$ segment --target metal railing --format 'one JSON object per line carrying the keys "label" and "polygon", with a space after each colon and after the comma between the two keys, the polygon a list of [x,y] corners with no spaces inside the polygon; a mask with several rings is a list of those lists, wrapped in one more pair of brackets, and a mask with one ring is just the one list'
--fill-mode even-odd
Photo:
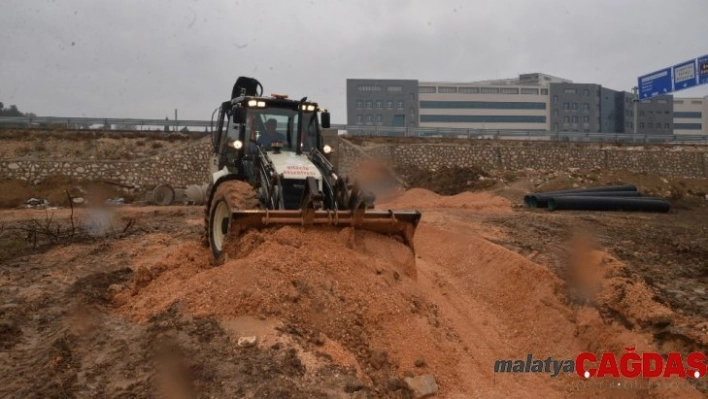
{"label": "metal railing", "polygon": [[141,128],[158,126],[163,128],[168,127],[170,131],[178,130],[181,128],[198,128],[211,130],[212,122],[209,120],[175,120],[153,119],[119,118],[97,118],[75,117],[0,117],[0,128],[5,127],[24,127],[28,128],[39,127],[64,127],[70,129],[91,129],[102,128],[109,129],[132,128],[137,129]]}
{"label": "metal railing", "polygon": [[[595,133],[536,130],[504,130],[482,129],[452,128],[398,127],[337,124],[330,126],[341,134],[357,136],[407,137],[430,137],[472,139],[497,139],[565,141],[649,143],[692,144],[708,144],[708,134],[673,134],[669,135],[618,133],[607,132],[603,133]],[[70,129],[112,129],[119,130],[127,128],[138,130],[151,127],[169,128],[170,132],[186,128],[195,132],[212,130],[212,120],[174,120],[152,119],[118,118],[53,117],[0,117],[0,128],[5,127],[39,128],[44,127],[64,127]]]}

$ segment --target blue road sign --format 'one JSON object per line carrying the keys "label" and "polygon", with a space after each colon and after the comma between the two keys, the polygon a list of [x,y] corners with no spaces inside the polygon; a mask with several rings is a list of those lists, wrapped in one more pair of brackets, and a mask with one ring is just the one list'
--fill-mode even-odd
{"label": "blue road sign", "polygon": [[701,57],[700,56],[697,60],[698,80],[699,84],[708,84],[708,55],[705,56]]}
{"label": "blue road sign", "polygon": [[696,59],[695,59],[678,64],[673,67],[673,75],[674,91],[677,91],[690,88],[696,86],[698,83],[696,69]]}
{"label": "blue road sign", "polygon": [[639,98],[643,99],[671,93],[673,91],[672,78],[672,68],[670,67],[665,69],[641,76],[638,78]]}

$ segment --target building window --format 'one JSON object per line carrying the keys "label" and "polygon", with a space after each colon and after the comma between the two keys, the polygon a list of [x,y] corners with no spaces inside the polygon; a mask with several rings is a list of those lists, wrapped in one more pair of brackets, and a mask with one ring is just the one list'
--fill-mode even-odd
{"label": "building window", "polygon": [[572,103],[572,108],[573,110],[577,110],[578,108],[578,103]]}
{"label": "building window", "polygon": [[459,93],[470,94],[475,94],[479,93],[479,88],[477,87],[459,87],[458,90]]}
{"label": "building window", "polygon": [[499,89],[498,88],[490,87],[482,87],[481,89],[481,93],[486,94],[497,94],[499,93]]}
{"label": "building window", "polygon": [[441,93],[457,93],[457,87],[445,86],[441,86],[439,87],[438,88],[438,92]]}
{"label": "building window", "polygon": [[691,104],[701,104],[704,103],[700,100],[693,100],[692,99]]}
{"label": "building window", "polygon": [[410,113],[413,114],[415,113],[415,109],[414,107],[410,107],[409,110]]}
{"label": "building window", "polygon": [[368,123],[372,123],[373,119],[372,115],[367,115],[366,118],[366,122]]}
{"label": "building window", "polygon": [[702,124],[700,123],[674,123],[674,129],[679,130],[702,130]]}
{"label": "building window", "polygon": [[376,118],[376,122],[380,124],[381,123],[383,122],[383,115],[381,114],[377,114]]}
{"label": "building window", "polygon": [[590,106],[589,103],[584,103],[583,105],[583,109],[586,111],[589,111],[590,110]]}
{"label": "building window", "polygon": [[361,109],[363,106],[363,101],[361,100],[356,100],[356,107],[357,109]]}
{"label": "building window", "polygon": [[559,100],[558,96],[556,95],[554,95],[553,100],[554,103],[557,103]]}
{"label": "building window", "polygon": [[436,93],[436,87],[434,86],[420,86],[419,89],[419,93]]}
{"label": "building window", "polygon": [[441,109],[546,109],[546,102],[506,102],[498,101],[499,102],[490,101],[420,101],[420,108]]}
{"label": "building window", "polygon": [[556,123],[554,123],[554,130],[557,131],[559,130],[559,125],[556,121]]}
{"label": "building window", "polygon": [[589,116],[584,116],[583,122],[585,123],[589,123]]}
{"label": "building window", "polygon": [[541,89],[541,95],[548,95],[549,93],[548,94],[548,89]]}
{"label": "building window", "polygon": [[564,123],[569,123],[570,119],[570,117],[569,116],[565,116],[564,119]]}
{"label": "building window", "polygon": [[403,100],[399,100],[397,103],[397,108],[399,109],[403,109],[404,107],[404,102]]}
{"label": "building window", "polygon": [[565,90],[564,88],[564,93],[569,94],[576,94],[577,92],[577,90],[576,89],[566,88]]}
{"label": "building window", "polygon": [[359,116],[358,114],[356,118],[357,120],[357,124],[362,124],[363,122],[363,116],[359,114]]}
{"label": "building window", "polygon": [[378,85],[362,85],[358,86],[358,88],[359,91],[381,91],[382,89],[382,87]]}
{"label": "building window", "polygon": [[464,123],[541,123],[545,124],[547,120],[546,116],[516,115],[420,115],[420,122],[441,122]]}
{"label": "building window", "polygon": [[665,123],[665,127],[666,129],[670,129],[670,123]]}
{"label": "building window", "polygon": [[390,92],[401,92],[402,90],[402,86],[394,85],[396,86],[387,86],[387,91]]}
{"label": "building window", "polygon": [[577,116],[573,116],[573,122],[574,124],[578,123],[578,118]]}
{"label": "building window", "polygon": [[519,94],[519,89],[517,88],[510,88],[506,87],[508,88],[500,88],[500,94]]}
{"label": "building window", "polygon": [[584,89],[583,92],[583,93],[585,96],[589,96],[589,91],[588,89]]}
{"label": "building window", "polygon": [[373,105],[373,104],[372,100],[367,100],[366,103],[366,107],[367,109],[371,109]]}
{"label": "building window", "polygon": [[393,100],[387,100],[387,108],[392,109],[393,107]]}
{"label": "building window", "polygon": [[674,114],[674,118],[692,118],[701,119],[702,117],[702,112],[675,112]]}
{"label": "building window", "polygon": [[674,100],[674,104],[684,104],[684,101],[682,100]]}
{"label": "building window", "polygon": [[570,108],[570,104],[566,102],[563,104],[563,108],[566,110],[568,110]]}
{"label": "building window", "polygon": [[539,93],[539,89],[531,88],[521,88],[521,91],[520,91],[522,95],[525,94],[538,95]]}
{"label": "building window", "polygon": [[383,108],[383,100],[376,100],[376,108],[378,109]]}
{"label": "building window", "polygon": [[410,93],[409,97],[410,99],[410,100],[414,101],[415,99],[415,93]]}
{"label": "building window", "polygon": [[669,102],[665,99],[659,99],[658,98],[657,103],[662,104],[666,104]]}

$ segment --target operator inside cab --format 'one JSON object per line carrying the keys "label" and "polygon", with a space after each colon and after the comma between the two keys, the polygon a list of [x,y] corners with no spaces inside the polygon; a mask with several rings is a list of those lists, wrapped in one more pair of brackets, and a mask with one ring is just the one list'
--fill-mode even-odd
{"label": "operator inside cab", "polygon": [[272,118],[265,121],[265,131],[258,137],[257,142],[258,144],[267,150],[271,150],[271,143],[275,141],[280,141],[284,143],[286,139],[285,135],[277,131],[277,121]]}

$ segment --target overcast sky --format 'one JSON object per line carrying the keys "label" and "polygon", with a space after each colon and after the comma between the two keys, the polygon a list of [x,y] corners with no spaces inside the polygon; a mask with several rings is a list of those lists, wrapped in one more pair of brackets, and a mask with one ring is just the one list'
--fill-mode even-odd
{"label": "overcast sky", "polygon": [[[529,72],[542,72],[584,83],[598,83],[616,90],[632,90],[638,76],[708,53],[708,0],[530,0],[444,1],[364,0],[360,1],[308,0],[252,1],[82,0],[1,0],[0,5],[0,99],[5,105],[16,104],[21,111],[46,116],[173,118],[176,107],[180,119],[208,119],[219,103],[228,99],[234,80],[241,75],[257,77],[267,93],[285,93],[296,99],[304,95],[330,109],[333,123],[346,122],[346,78],[402,78],[459,82],[510,77]],[[680,97],[708,96],[708,85],[677,93]]]}

